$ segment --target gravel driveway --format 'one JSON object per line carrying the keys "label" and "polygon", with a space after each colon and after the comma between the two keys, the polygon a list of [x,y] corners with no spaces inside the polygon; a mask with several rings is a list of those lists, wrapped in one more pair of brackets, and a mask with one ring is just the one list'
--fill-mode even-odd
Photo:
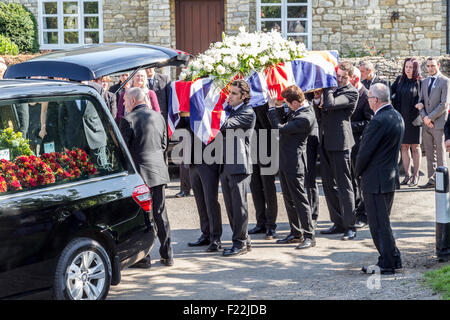
{"label": "gravel driveway", "polygon": [[[257,299],[359,299],[363,300],[382,299],[438,299],[440,297],[422,284],[423,273],[444,266],[435,258],[435,199],[434,190],[403,188],[396,193],[391,218],[392,225],[403,260],[403,271],[394,275],[370,276],[360,273],[361,266],[375,263],[378,256],[367,227],[358,231],[356,241],[341,241],[339,235],[324,236],[319,234],[319,230],[331,227],[323,191],[320,196],[320,211],[316,247],[305,251],[295,250],[296,244],[279,245],[260,234],[252,237],[253,250],[249,253],[238,257],[222,257],[220,253],[205,253],[205,247],[189,248],[186,243],[197,239],[200,234],[198,217],[194,197],[178,199],[174,197],[178,190],[179,183],[175,180],[167,187],[167,206],[173,237],[175,265],[169,268],[159,264],[158,242],[152,251],[153,266],[150,270],[128,269],[123,271],[120,286],[112,287],[108,299],[186,299],[193,300],[210,299],[214,300]],[[277,233],[279,238],[290,233],[279,184],[277,180],[277,194],[279,211]],[[222,194],[220,194],[224,232],[222,239],[225,248],[231,244],[231,231],[225,211]],[[249,193],[249,229],[255,225],[255,213],[252,199]]]}

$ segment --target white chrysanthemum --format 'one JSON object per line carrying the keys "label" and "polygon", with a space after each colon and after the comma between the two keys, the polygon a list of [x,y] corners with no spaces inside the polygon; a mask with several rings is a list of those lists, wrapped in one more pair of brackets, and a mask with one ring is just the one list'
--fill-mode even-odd
{"label": "white chrysanthemum", "polygon": [[266,55],[262,55],[264,56],[261,56],[259,60],[260,60],[261,65],[265,65],[269,60],[269,57]]}
{"label": "white chrysanthemum", "polygon": [[183,70],[180,74],[179,77],[180,80],[185,80],[187,77],[188,73]]}
{"label": "white chrysanthemum", "polygon": [[216,68],[216,70],[219,75],[223,75],[226,71],[225,67],[221,65],[218,65]]}

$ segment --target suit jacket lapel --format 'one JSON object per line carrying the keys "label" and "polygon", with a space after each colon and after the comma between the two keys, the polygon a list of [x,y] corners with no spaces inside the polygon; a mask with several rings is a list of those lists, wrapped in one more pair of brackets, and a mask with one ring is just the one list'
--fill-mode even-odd
{"label": "suit jacket lapel", "polygon": [[[431,88],[430,93],[428,97],[429,99],[432,96],[434,88],[436,88],[438,84],[439,80],[440,82],[440,78],[441,77],[437,76]],[[426,89],[427,91],[427,95],[428,93],[428,86],[429,86],[431,81],[431,77],[429,77],[428,84]]]}

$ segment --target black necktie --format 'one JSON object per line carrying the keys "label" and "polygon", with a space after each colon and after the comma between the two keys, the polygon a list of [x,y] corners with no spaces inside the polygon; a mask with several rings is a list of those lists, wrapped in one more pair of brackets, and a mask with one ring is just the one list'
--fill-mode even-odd
{"label": "black necktie", "polygon": [[433,84],[435,80],[435,78],[433,77],[431,77],[430,83],[428,87],[428,96],[430,95]]}

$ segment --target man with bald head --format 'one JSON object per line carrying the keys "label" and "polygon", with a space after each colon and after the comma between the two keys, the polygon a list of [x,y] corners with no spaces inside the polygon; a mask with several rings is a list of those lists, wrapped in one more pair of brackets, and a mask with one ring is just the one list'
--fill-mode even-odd
{"label": "man with bald head", "polygon": [[[134,87],[127,90],[124,96],[124,102],[126,110],[129,113],[121,119],[119,128],[132,156],[139,173],[151,191],[153,212],[154,219],[157,226],[157,235],[161,244],[159,252],[161,257],[160,262],[167,266],[173,265],[173,255],[171,243],[171,234],[169,222],[165,205],[165,187],[170,181],[168,170],[164,156],[167,145],[166,131],[164,118],[160,113],[153,110],[148,106],[148,95],[140,88]],[[146,257],[135,265],[137,267],[150,267],[150,257]]]}
{"label": "man with bald head", "polygon": [[[361,186],[371,234],[375,245],[380,255],[377,264],[382,274],[394,274],[395,270],[402,267],[400,253],[395,244],[395,240],[390,225],[390,214],[396,188],[399,184],[398,163],[398,157],[404,132],[404,123],[402,117],[393,107],[390,102],[390,90],[386,85],[378,83],[371,86],[368,95],[370,107],[374,112],[374,116],[364,131],[356,161],[355,173],[361,180]],[[363,267],[362,271],[366,273],[372,272],[369,267]]]}

